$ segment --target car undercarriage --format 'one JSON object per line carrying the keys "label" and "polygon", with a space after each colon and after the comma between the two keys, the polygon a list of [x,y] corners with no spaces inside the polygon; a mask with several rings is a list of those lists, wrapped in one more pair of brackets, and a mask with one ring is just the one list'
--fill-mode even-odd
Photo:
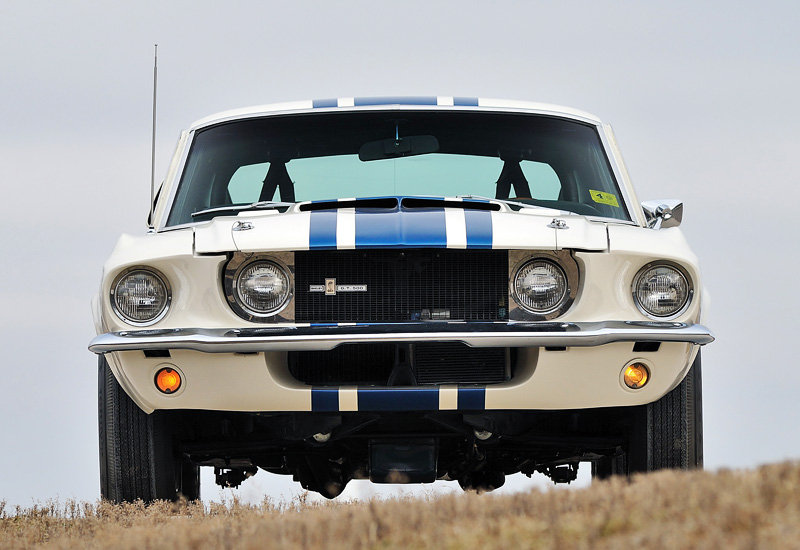
{"label": "car undercarriage", "polygon": [[635,410],[609,408],[562,411],[483,411],[472,414],[460,412],[372,413],[302,413],[258,414],[199,411],[160,411],[171,428],[177,452],[200,466],[214,466],[218,484],[236,487],[259,468],[277,474],[290,474],[306,488],[330,497],[336,497],[350,479],[367,479],[380,483],[404,482],[417,483],[432,482],[438,479],[457,480],[463,488],[492,489],[501,486],[506,475],[521,472],[525,474],[543,473],[559,484],[576,479],[578,463],[615,455],[625,442]]}

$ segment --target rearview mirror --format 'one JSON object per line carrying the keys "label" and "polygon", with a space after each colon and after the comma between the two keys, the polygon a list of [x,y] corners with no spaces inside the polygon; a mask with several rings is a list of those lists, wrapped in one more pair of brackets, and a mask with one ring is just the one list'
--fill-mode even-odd
{"label": "rearview mirror", "polygon": [[409,136],[401,138],[392,138],[369,142],[362,145],[359,150],[359,159],[362,161],[368,161],[402,157],[420,155],[439,151],[439,142],[435,136],[427,135],[421,136]]}

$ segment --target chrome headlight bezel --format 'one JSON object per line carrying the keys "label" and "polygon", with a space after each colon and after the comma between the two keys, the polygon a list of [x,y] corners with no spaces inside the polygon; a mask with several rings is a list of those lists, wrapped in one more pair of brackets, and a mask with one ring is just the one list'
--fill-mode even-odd
{"label": "chrome headlight bezel", "polygon": [[[648,318],[662,321],[675,319],[683,314],[689,307],[693,301],[694,293],[694,284],[692,278],[684,267],[676,263],[663,260],[659,260],[648,263],[639,270],[633,279],[631,286],[631,291],[634,303],[639,311]],[[678,275],[683,281],[686,286],[685,296],[680,300],[680,304],[666,313],[659,313],[648,308],[643,302],[640,295],[639,288],[641,282],[651,271],[659,268],[664,268]]]}
{"label": "chrome headlight bezel", "polygon": [[[118,318],[128,325],[140,327],[151,326],[164,318],[170,309],[172,298],[172,292],[167,278],[160,272],[154,268],[147,266],[133,266],[126,269],[116,276],[111,285],[110,292],[110,306]],[[124,306],[120,302],[124,294],[122,290],[124,281],[136,276],[138,274],[143,274],[151,278],[162,288],[158,289],[163,295],[162,303],[155,314],[146,319],[138,319],[125,312],[129,309]]]}
{"label": "chrome headlight bezel", "polygon": [[[563,251],[543,251],[534,253],[521,251],[516,251],[510,255],[510,261],[509,293],[512,299],[510,314],[511,320],[550,320],[562,316],[572,305],[577,294],[579,278],[579,272],[576,262],[569,252]],[[517,283],[520,276],[528,267],[537,262],[542,262],[556,269],[563,282],[564,287],[558,300],[548,307],[538,309],[530,307],[526,300],[520,296]]]}
{"label": "chrome headlight bezel", "polygon": [[[286,317],[286,310],[292,302],[294,295],[294,279],[292,270],[283,261],[271,255],[246,255],[236,254],[226,266],[224,277],[224,289],[226,298],[230,306],[238,316],[246,320],[256,322],[265,322],[276,321]],[[260,310],[253,307],[241,296],[241,275],[258,264],[269,264],[285,281],[287,291],[281,298],[276,306],[265,310]],[[289,312],[289,316],[293,318],[293,313]]]}

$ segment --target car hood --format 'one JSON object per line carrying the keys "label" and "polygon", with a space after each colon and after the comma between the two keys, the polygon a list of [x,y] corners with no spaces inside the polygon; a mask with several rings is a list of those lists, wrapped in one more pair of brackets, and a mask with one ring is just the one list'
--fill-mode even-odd
{"label": "car hood", "polygon": [[602,251],[609,249],[606,222],[591,221],[582,216],[544,208],[525,208],[514,210],[500,203],[446,199],[398,199],[394,207],[372,207],[373,203],[358,201],[335,201],[323,203],[302,203],[283,213],[273,210],[241,213],[237,216],[217,217],[209,222],[195,227],[195,252],[200,253],[282,251],[321,249],[415,248],[473,248],[554,250],[563,248]]}

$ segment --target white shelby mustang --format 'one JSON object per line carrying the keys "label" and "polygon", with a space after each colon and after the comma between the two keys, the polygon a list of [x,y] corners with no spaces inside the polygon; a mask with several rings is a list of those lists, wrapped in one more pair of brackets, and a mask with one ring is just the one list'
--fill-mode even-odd
{"label": "white shelby mustang", "polygon": [[259,469],[293,476],[306,488],[335,498],[353,478],[384,482],[456,481],[465,489],[487,490],[501,486],[507,474],[540,472],[561,483],[573,480],[582,461],[599,477],[660,469],[702,467],[701,346],[714,340],[703,322],[707,300],[696,259],[679,229],[683,205],[677,200],[638,202],[610,128],[584,112],[550,105],[456,97],[410,97],[306,101],[227,112],[201,120],[182,134],[165,180],[156,197],[148,233],[121,237],[107,263],[93,308],[97,334],[89,349],[99,355],[101,489],[103,497],[116,501],[199,498],[199,466],[215,467],[218,483],[234,487]]}

